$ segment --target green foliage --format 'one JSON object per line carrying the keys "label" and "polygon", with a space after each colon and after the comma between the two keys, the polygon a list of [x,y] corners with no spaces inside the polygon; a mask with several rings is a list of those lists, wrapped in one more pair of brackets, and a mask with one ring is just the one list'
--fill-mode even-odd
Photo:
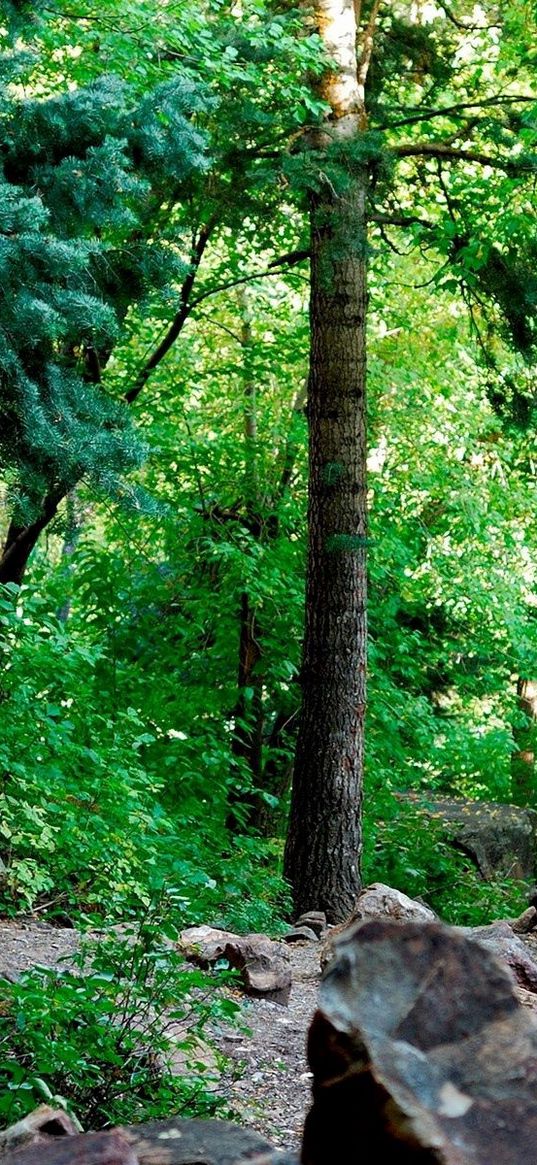
{"label": "green foliage", "polygon": [[84,941],[68,964],[51,969],[37,968],[22,975],[15,985],[3,981],[0,987],[0,1123],[5,1127],[44,1101],[67,1106],[85,1128],[92,1129],[145,1119],[168,1117],[171,1112],[185,1116],[213,1115],[223,1104],[212,1092],[225,1061],[212,1047],[204,1030],[208,1023],[231,1022],[239,1007],[223,991],[214,991],[220,979],[186,967],[172,946],[177,933],[165,916],[173,902],[168,902],[166,911],[150,909],[136,926],[125,926],[120,933]]}
{"label": "green foliage", "polygon": [[[281,881],[268,869],[264,874],[259,849],[249,842],[228,844],[224,827],[229,751],[213,730],[198,736],[193,750],[182,731],[165,733],[161,724],[129,705],[111,710],[112,688],[124,681],[116,658],[108,659],[103,648],[67,630],[66,626],[47,613],[47,601],[34,596],[19,607],[8,587],[0,607],[3,665],[1,688],[3,731],[0,749],[1,788],[0,853],[7,869],[0,891],[0,901],[7,912],[41,903],[61,916],[81,911],[123,917],[135,914],[161,886],[182,885],[182,916],[189,922],[201,921],[209,915],[226,926],[240,915],[248,929],[275,925],[274,912],[283,902]],[[210,777],[212,813],[202,825]]]}
{"label": "green foliage", "polygon": [[[447,919],[486,921],[487,913],[514,913],[518,887],[483,885],[443,840],[393,796],[413,789],[509,800],[518,677],[537,674],[534,434],[532,430],[535,293],[531,185],[535,131],[529,71],[535,53],[527,25],[514,10],[470,33],[443,13],[404,15],[382,5],[368,85],[370,129],[351,143],[310,150],[307,139],[327,110],[310,82],[328,66],[316,36],[293,5],[174,2],[156,8],[150,0],[83,0],[75,7],[60,0],[53,6],[18,6],[17,53],[6,35],[0,116],[4,141],[0,187],[0,424],[7,520],[39,517],[46,492],[76,488],[34,556],[27,588],[2,594],[0,854],[7,868],[0,892],[4,911],[41,907],[75,916],[105,906],[110,917],[133,917],[161,886],[180,886],[182,918],[277,931],[289,903],[279,872],[298,705],[305,553],[307,329],[307,196],[328,182],[341,196],[367,167],[370,214],[370,660],[365,874],[423,896]],[[123,402],[182,311],[178,337],[128,411]],[[240,618],[246,596],[254,630],[248,682],[238,689]],[[262,804],[267,842],[245,825],[254,799]],[[257,769],[236,748],[238,739],[259,745]],[[230,801],[246,832],[230,834],[226,821]],[[131,500],[129,509],[112,511],[104,495]],[[325,465],[327,493],[337,482],[339,466]],[[335,541],[334,552],[362,550],[362,543]]]}

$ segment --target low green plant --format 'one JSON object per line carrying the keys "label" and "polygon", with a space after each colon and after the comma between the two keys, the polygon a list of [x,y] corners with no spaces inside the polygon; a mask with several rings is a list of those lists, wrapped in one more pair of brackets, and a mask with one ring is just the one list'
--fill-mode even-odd
{"label": "low green plant", "polygon": [[51,1101],[72,1110],[84,1128],[98,1128],[111,1124],[167,1117],[172,1113],[184,1116],[206,1116],[222,1109],[222,1102],[212,1090],[225,1061],[204,1034],[207,1023],[232,1021],[239,1005],[215,987],[222,980],[185,966],[173,944],[177,934],[161,910],[149,909],[140,924],[122,928],[121,933],[86,939],[68,965],[51,969],[39,967],[24,974],[16,983],[0,983],[0,1123],[5,1126],[27,1114],[38,1102]]}

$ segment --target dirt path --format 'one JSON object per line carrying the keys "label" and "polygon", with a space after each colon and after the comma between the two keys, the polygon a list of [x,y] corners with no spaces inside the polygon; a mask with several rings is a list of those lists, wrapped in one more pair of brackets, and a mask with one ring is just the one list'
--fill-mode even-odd
{"label": "dirt path", "polygon": [[288,1007],[259,999],[247,999],[242,1006],[242,1015],[252,1034],[244,1037],[233,1035],[219,1039],[220,1048],[244,1069],[237,1079],[224,1084],[222,1090],[241,1123],[252,1126],[279,1147],[293,1149],[299,1146],[305,1113],[310,1103],[311,1079],[306,1059],[306,1035],[316,1005],[319,979],[319,944],[292,945],[289,949],[292,967],[292,986]]}
{"label": "dirt path", "polygon": [[[305,1053],[306,1033],[315,1008],[319,978],[319,944],[307,943],[289,947],[293,980],[288,1007],[260,999],[243,998],[241,1018],[248,1031],[228,1029],[212,1033],[215,1045],[230,1058],[230,1067],[223,1077],[217,1091],[225,1098],[235,1119],[265,1135],[277,1146],[295,1150],[299,1144],[304,1115],[310,1101],[310,1080]],[[56,928],[44,922],[17,920],[0,922],[0,973],[16,974],[38,964],[50,967],[74,954],[80,938],[75,930]]]}
{"label": "dirt path", "polygon": [[[299,1147],[304,1116],[309,1106],[311,1081],[305,1054],[306,1034],[316,1005],[319,980],[319,943],[303,943],[288,947],[292,968],[292,987],[288,1007],[265,1000],[242,997],[240,1028],[223,1028],[211,1031],[211,1039],[229,1058],[230,1062],[215,1091],[225,1099],[232,1118],[266,1136],[276,1146],[294,1151]],[[19,919],[0,923],[0,974],[14,975],[35,965],[53,966],[76,951],[79,941],[77,931],[56,928],[44,922]],[[520,1000],[537,1015],[537,994],[519,988]],[[537,932],[521,936],[530,955],[537,961]]]}

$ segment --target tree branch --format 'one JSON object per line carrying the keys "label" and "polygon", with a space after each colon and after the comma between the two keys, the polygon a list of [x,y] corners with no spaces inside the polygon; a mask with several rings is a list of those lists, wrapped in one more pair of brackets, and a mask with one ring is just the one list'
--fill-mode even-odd
{"label": "tree branch", "polygon": [[302,249],[289,252],[272,261],[269,265],[269,268],[273,268],[282,265],[292,266],[310,258],[311,253],[309,249]]}
{"label": "tree branch", "polygon": [[374,211],[369,217],[369,221],[380,226],[392,226],[401,228],[405,228],[414,225],[419,225],[433,230],[434,224],[428,220],[415,215],[380,214]]}
{"label": "tree branch", "polygon": [[503,158],[491,156],[477,151],[463,149],[441,142],[415,142],[392,147],[392,153],[401,158],[416,156],[417,157],[427,157],[464,162],[471,162],[481,165],[503,170],[510,175],[515,175],[525,172],[533,172],[537,170],[537,159],[516,160],[516,158]]}
{"label": "tree branch", "polygon": [[214,215],[200,230],[197,240],[193,248],[192,258],[190,268],[181,288],[180,299],[180,307],[163,339],[157,346],[138,374],[132,386],[124,396],[125,401],[130,404],[134,402],[144,387],[152,372],[160,363],[180,334],[185,323],[191,313],[193,305],[190,298],[199,267],[216,222]]}
{"label": "tree branch", "polygon": [[278,274],[278,261],[273,261],[266,270],[259,271],[255,271],[243,276],[240,276],[207,289],[196,297],[191,303],[191,310],[210,297],[226,290]]}
{"label": "tree branch", "polygon": [[358,80],[362,86],[365,85],[371,61],[372,54],[374,46],[374,35],[378,14],[381,6],[382,0],[373,0],[372,8],[364,33],[362,43],[362,48],[357,71]]}
{"label": "tree branch", "polygon": [[500,104],[503,105],[523,103],[535,104],[535,98],[520,95],[498,96],[481,101],[461,103],[454,105],[415,113],[397,121],[382,123],[374,128],[381,130],[389,130],[443,116],[449,116],[465,109],[481,109]]}
{"label": "tree branch", "polygon": [[[369,216],[369,221],[374,224],[404,228],[414,225],[420,225],[429,229],[435,225],[428,220],[416,215],[392,214],[385,214],[374,211]],[[287,253],[272,261],[269,265],[269,269],[265,274],[270,273],[271,269],[280,267],[296,265],[311,258],[311,252],[308,248]],[[247,278],[255,279],[255,275]]]}
{"label": "tree branch", "polygon": [[493,28],[499,28],[499,22],[493,22],[485,24],[466,24],[455,16],[452,9],[448,4],[441,0],[441,7],[444,11],[447,18],[457,28],[462,31],[482,31]]}

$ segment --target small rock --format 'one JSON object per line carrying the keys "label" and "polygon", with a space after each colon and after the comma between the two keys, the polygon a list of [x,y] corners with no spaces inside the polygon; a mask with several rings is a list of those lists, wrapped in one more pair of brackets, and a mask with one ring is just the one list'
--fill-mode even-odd
{"label": "small rock", "polygon": [[181,934],[178,941],[179,948],[186,958],[197,963],[201,966],[207,968],[223,957],[225,948],[228,941],[237,937],[230,932],[205,925],[187,928]]}
{"label": "small rock", "polygon": [[364,888],[357,898],[356,906],[347,925],[351,922],[380,918],[388,918],[398,921],[407,921],[430,922],[435,921],[436,917],[433,911],[421,902],[413,899],[401,892],[381,883],[374,883]]}
{"label": "small rock", "polygon": [[326,914],[322,911],[308,911],[303,914],[296,920],[295,927],[308,926],[320,938],[327,929],[327,923]]}
{"label": "small rock", "polygon": [[519,916],[517,918],[510,920],[510,926],[514,933],[519,934],[529,933],[537,927],[537,910],[533,904]]}
{"label": "small rock", "polygon": [[383,918],[398,922],[432,922],[436,920],[435,913],[422,903],[409,897],[401,892],[381,883],[374,883],[362,890],[358,896],[355,908],[348,920],[332,929],[321,952],[321,969],[325,968],[333,956],[334,941],[357,922]]}
{"label": "small rock", "polygon": [[293,943],[302,941],[317,942],[319,941],[319,937],[311,927],[304,925],[297,926],[295,928],[283,935],[283,941],[287,943]]}
{"label": "small rock", "polygon": [[207,926],[186,928],[180,936],[179,947],[186,957],[204,966],[208,966],[224,958],[230,966],[240,971],[244,987],[248,994],[261,995],[277,1003],[285,1005],[288,1001],[291,984],[291,972],[288,954],[284,946],[259,933],[242,936]]}

